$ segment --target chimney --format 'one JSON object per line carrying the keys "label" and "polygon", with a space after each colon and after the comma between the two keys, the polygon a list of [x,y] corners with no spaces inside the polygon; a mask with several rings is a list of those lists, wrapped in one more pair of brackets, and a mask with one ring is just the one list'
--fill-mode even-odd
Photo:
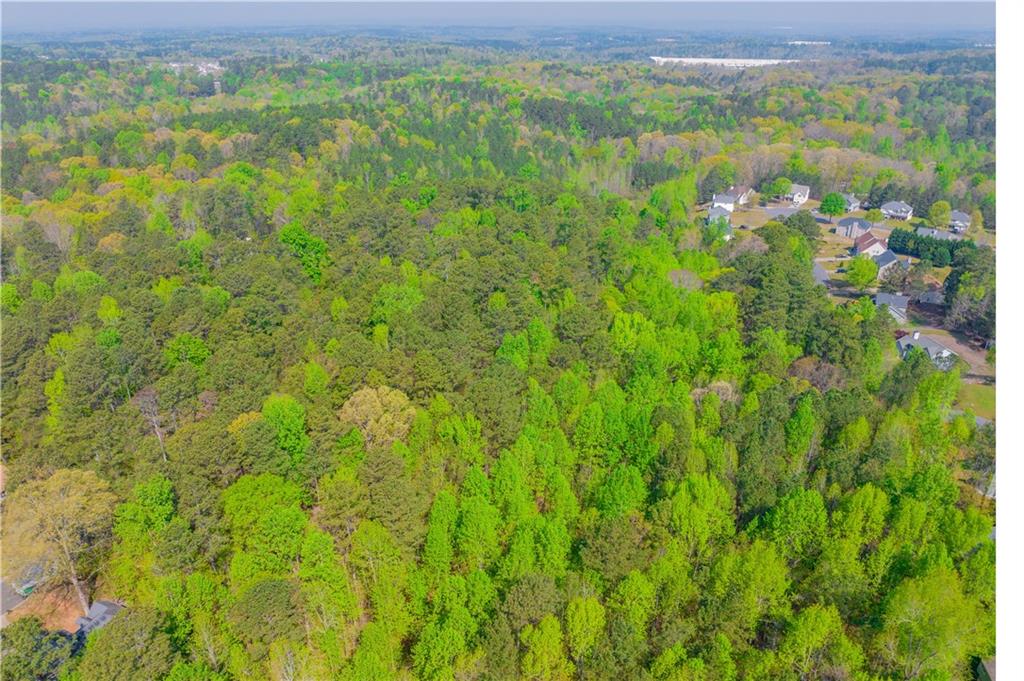
{"label": "chimney", "polygon": [[914,331],[913,334],[913,339],[916,340],[920,338],[920,331]]}

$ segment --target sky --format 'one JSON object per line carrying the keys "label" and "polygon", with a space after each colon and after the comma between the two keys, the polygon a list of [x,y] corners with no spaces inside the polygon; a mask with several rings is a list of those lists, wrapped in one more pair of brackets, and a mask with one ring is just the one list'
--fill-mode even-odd
{"label": "sky", "polygon": [[547,3],[501,2],[348,2],[218,2],[196,3],[164,2],[2,2],[3,34],[34,33],[83,33],[95,31],[131,31],[157,29],[237,28],[248,29],[307,27],[519,26],[652,28],[683,31],[718,29],[744,31],[790,27],[796,30],[830,29],[827,33],[877,31],[888,36],[904,30],[915,35],[964,31],[994,31],[995,7],[994,2],[928,2],[921,0],[897,3],[852,2],[815,2],[779,3],[762,0],[754,2],[569,2]]}

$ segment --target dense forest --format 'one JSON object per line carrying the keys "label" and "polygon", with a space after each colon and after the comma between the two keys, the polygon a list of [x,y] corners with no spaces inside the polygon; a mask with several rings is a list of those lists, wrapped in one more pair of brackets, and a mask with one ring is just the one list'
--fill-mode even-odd
{"label": "dense forest", "polygon": [[[302,50],[292,38],[209,43],[210,59],[182,59],[172,38],[119,46],[111,59],[91,58],[89,45],[12,48],[3,61],[3,579],[31,579],[82,615],[99,599],[125,606],[107,625],[76,641],[24,616],[4,628],[2,679],[225,681],[232,679],[623,680],[673,681],[971,679],[977,662],[994,654],[994,504],[978,494],[994,471],[994,429],[954,406],[964,366],[942,372],[919,350],[899,357],[893,319],[867,297],[835,301],[811,274],[824,226],[803,212],[727,239],[705,226],[697,207],[735,184],[765,189],[780,177],[809,186],[812,196],[853,191],[874,206],[900,198],[924,216],[940,201],[974,215],[975,228],[995,235],[994,64],[972,50],[845,53],[841,59],[739,71],[669,67],[607,55],[563,60],[526,48],[365,40],[341,56]],[[990,247],[937,246],[905,235],[900,252],[942,251],[949,327],[994,339],[994,256]]]}

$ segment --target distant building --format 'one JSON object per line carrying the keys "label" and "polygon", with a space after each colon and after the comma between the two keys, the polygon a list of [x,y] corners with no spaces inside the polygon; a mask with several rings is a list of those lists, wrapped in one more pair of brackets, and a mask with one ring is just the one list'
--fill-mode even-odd
{"label": "distant building", "polygon": [[909,260],[900,260],[893,251],[887,249],[879,255],[872,257],[878,268],[878,278],[884,277],[887,271],[894,267],[899,266],[908,271],[910,265]]}
{"label": "distant building", "polygon": [[879,293],[875,296],[875,304],[877,308],[887,307],[890,315],[899,323],[906,323],[908,319],[907,310],[909,303],[909,297],[897,294]]}
{"label": "distant building", "polygon": [[958,241],[962,239],[962,237],[949,231],[945,231],[932,228],[918,227],[915,232],[919,236],[931,238],[946,241]]}
{"label": "distant building", "polygon": [[734,194],[726,192],[727,193],[715,194],[713,196],[711,208],[723,208],[731,213],[736,208],[737,198]]}
{"label": "distant building", "polygon": [[996,663],[994,657],[987,660],[979,661],[976,670],[977,677],[978,681],[996,681]]}
{"label": "distant building", "polygon": [[750,187],[743,185],[735,185],[730,187],[727,193],[735,197],[735,205],[740,206],[747,205],[753,199],[754,191]]}
{"label": "distant building", "polygon": [[86,636],[91,632],[104,626],[109,623],[118,612],[124,607],[111,601],[96,601],[90,606],[87,616],[79,617],[77,621],[79,628],[76,633],[82,637]]}
{"label": "distant building", "polygon": [[788,193],[783,198],[791,202],[796,206],[802,205],[804,203],[808,200],[810,190],[809,186],[797,184],[792,184]]}
{"label": "distant building", "polygon": [[718,220],[723,219],[731,223],[731,213],[727,208],[720,206],[714,206],[709,209],[707,219],[709,223]]}
{"label": "distant building", "polygon": [[861,201],[853,194],[842,194],[846,204],[846,212],[852,212],[860,209],[861,205]]}
{"label": "distant building", "polygon": [[873,226],[871,222],[862,218],[848,217],[838,221],[836,229],[836,234],[850,239],[855,239],[866,233],[868,233]]}
{"label": "distant building", "polygon": [[925,305],[935,305],[940,306],[945,304],[945,292],[941,289],[931,289],[920,293],[917,297],[917,303]]}
{"label": "distant building", "polygon": [[903,360],[915,348],[919,348],[926,353],[931,360],[939,369],[948,370],[953,367],[959,355],[947,347],[938,339],[932,336],[921,334],[918,330],[902,337],[897,340],[897,348]]}
{"label": "distant building", "polygon": [[964,232],[971,226],[971,216],[964,212],[956,210],[954,210],[951,215],[949,226],[954,232]]}
{"label": "distant building", "polygon": [[854,251],[856,255],[866,255],[873,257],[880,255],[889,249],[886,241],[869,232],[868,232],[856,238],[854,244]]}
{"label": "distant building", "polygon": [[880,209],[884,216],[887,218],[899,220],[907,220],[911,218],[913,214],[913,208],[908,204],[902,201],[891,201],[883,204]]}

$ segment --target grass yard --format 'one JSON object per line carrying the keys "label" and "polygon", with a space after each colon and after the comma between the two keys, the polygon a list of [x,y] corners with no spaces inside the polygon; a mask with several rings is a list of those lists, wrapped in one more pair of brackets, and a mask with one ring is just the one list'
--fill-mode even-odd
{"label": "grass yard", "polygon": [[965,410],[969,409],[977,415],[987,419],[994,420],[995,416],[995,406],[996,394],[994,385],[970,384],[964,383],[961,388],[957,400],[959,407]]}

